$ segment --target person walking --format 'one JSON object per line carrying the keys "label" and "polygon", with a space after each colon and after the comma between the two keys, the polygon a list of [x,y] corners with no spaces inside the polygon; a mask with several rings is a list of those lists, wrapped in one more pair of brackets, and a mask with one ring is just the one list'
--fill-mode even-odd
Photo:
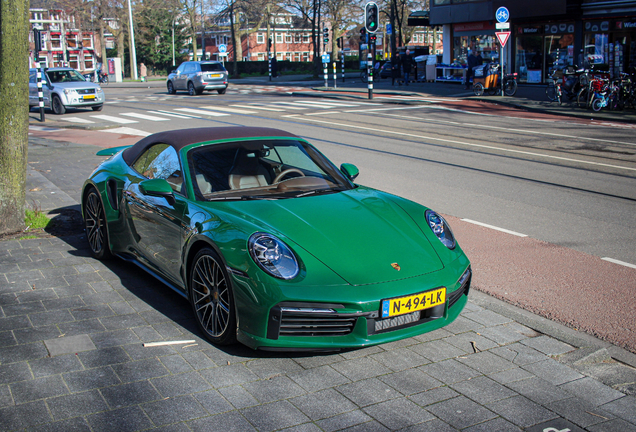
{"label": "person walking", "polygon": [[402,58],[402,70],[404,75],[404,79],[405,85],[409,86],[409,77],[413,61],[412,57],[410,55],[410,50],[407,49],[403,57]]}
{"label": "person walking", "polygon": [[465,83],[465,89],[469,89],[471,85],[471,77],[472,79],[474,73],[473,68],[477,66],[478,66],[478,59],[473,50],[471,50],[468,57],[467,62],[467,67]]}
{"label": "person walking", "polygon": [[147,72],[147,68],[144,63],[140,63],[140,69],[141,81],[144,82],[146,81]]}
{"label": "person walking", "polygon": [[395,84],[396,79],[398,80],[398,84],[401,76],[401,70],[400,63],[398,57],[394,54],[391,59],[391,70],[392,86],[396,85]]}

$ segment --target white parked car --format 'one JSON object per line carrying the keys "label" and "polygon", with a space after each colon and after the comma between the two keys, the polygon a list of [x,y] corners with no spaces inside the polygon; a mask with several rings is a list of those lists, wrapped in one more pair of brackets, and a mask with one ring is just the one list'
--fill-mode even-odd
{"label": "white parked car", "polygon": [[[75,69],[66,67],[59,67],[45,69],[43,87],[42,85],[44,106],[50,108],[54,114],[64,114],[67,108],[78,108],[89,107],[96,111],[101,111],[105,99],[105,95],[99,84],[91,82],[87,82],[84,77]],[[35,107],[39,106],[39,102],[37,82],[37,69],[33,68],[29,70],[29,108]]]}

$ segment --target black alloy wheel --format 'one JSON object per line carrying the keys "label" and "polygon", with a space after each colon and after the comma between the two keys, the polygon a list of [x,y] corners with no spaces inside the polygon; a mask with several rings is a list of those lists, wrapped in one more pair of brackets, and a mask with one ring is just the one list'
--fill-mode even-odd
{"label": "black alloy wheel", "polygon": [[107,227],[104,209],[97,191],[93,187],[88,194],[84,203],[84,218],[86,235],[92,255],[96,258],[102,260],[110,258],[111,254],[108,242]]}
{"label": "black alloy wheel", "polygon": [[197,94],[196,90],[193,83],[191,82],[189,82],[188,85],[188,92],[190,96],[193,96]]}
{"label": "black alloy wheel", "polygon": [[189,297],[198,326],[203,332],[207,339],[216,344],[223,345],[228,345],[236,342],[236,319],[233,294],[230,281],[223,263],[214,250],[205,247],[196,254],[191,268],[189,282]]}
{"label": "black alloy wheel", "polygon": [[168,94],[172,94],[170,95],[176,94],[173,83],[170,81],[168,81],[167,86],[167,90]]}

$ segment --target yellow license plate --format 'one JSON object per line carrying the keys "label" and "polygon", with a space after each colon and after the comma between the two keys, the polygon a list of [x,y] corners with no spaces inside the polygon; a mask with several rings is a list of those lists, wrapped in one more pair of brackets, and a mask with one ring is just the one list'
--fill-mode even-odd
{"label": "yellow license plate", "polygon": [[445,286],[437,289],[413,295],[391,299],[383,300],[381,303],[381,317],[384,318],[410,313],[434,307],[445,303],[446,299],[445,297],[446,291]]}
{"label": "yellow license plate", "polygon": [[222,75],[220,74],[210,74],[209,77],[211,78],[215,78],[222,77]]}
{"label": "yellow license plate", "polygon": [[83,98],[85,100],[91,99],[95,99],[95,95],[84,95]]}

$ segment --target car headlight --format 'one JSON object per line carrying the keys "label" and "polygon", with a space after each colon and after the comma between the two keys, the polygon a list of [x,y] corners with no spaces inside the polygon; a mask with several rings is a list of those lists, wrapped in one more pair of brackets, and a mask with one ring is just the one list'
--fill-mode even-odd
{"label": "car headlight", "polygon": [[450,227],[443,217],[437,213],[431,210],[427,210],[425,215],[428,225],[433,232],[436,236],[444,245],[450,249],[454,249],[456,245],[455,239]]}
{"label": "car headlight", "polygon": [[102,90],[100,86],[98,86],[97,85],[96,92],[101,92]]}
{"label": "car headlight", "polygon": [[75,93],[75,90],[73,89],[64,89],[64,93],[68,95],[71,94]]}
{"label": "car headlight", "polygon": [[277,278],[288,280],[297,276],[299,272],[298,262],[294,254],[287,245],[273,235],[262,233],[255,233],[248,239],[248,247],[250,255],[255,262],[267,273]]}

